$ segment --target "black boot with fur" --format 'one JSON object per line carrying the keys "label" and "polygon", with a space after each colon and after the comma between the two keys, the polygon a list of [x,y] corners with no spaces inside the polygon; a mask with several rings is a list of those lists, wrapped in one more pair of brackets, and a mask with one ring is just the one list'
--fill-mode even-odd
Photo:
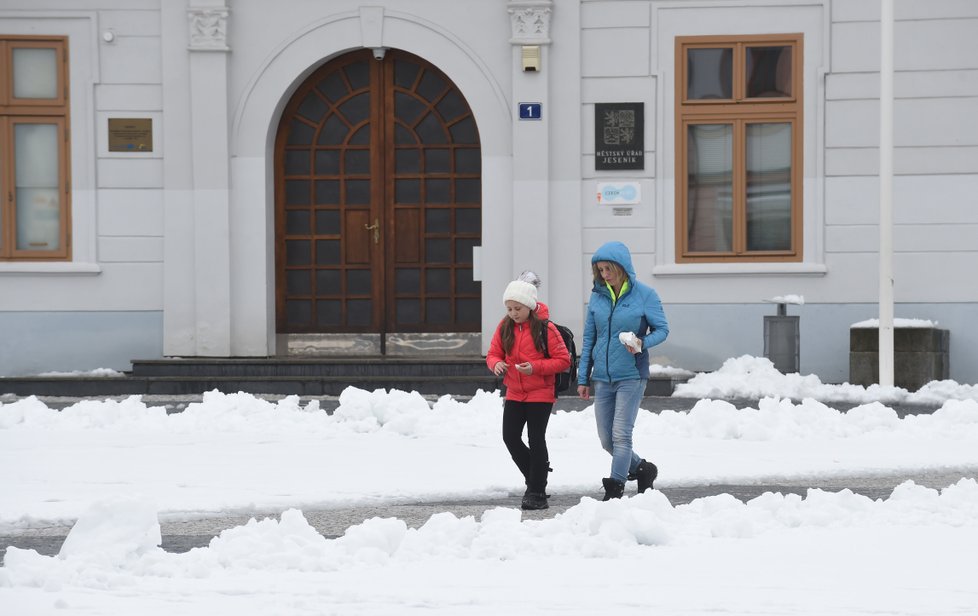
{"label": "black boot with fur", "polygon": [[652,463],[642,459],[635,472],[634,475],[638,482],[637,492],[641,493],[653,488],[653,483],[657,476],[657,467]]}
{"label": "black boot with fur", "polygon": [[605,501],[622,498],[624,491],[625,484],[612,478],[603,478],[602,481],[605,492],[604,498],[601,500]]}

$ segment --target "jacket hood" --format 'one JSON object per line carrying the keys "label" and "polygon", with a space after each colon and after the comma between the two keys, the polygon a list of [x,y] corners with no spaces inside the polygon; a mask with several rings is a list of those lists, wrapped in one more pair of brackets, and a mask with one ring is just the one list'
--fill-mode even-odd
{"label": "jacket hood", "polygon": [[610,261],[620,264],[633,284],[636,279],[636,275],[629,250],[625,244],[619,241],[613,241],[606,243],[599,247],[592,257],[591,261],[592,265],[600,261]]}
{"label": "jacket hood", "polygon": [[546,320],[549,319],[549,307],[544,303],[538,300],[537,305],[535,312],[538,318],[542,320]]}

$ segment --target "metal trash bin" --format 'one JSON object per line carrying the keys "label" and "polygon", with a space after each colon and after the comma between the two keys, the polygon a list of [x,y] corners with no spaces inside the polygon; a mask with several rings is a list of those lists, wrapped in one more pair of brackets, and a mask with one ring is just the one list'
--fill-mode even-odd
{"label": "metal trash bin", "polygon": [[777,315],[772,316],[768,315],[764,316],[764,356],[771,360],[777,370],[784,374],[799,373],[799,349],[800,331],[799,316],[787,316],[786,303],[778,303]]}

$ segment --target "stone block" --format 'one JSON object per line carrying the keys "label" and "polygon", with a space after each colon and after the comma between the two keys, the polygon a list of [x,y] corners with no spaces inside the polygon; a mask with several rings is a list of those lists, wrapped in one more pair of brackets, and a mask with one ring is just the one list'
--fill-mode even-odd
{"label": "stone block", "polygon": [[[949,330],[934,328],[894,328],[894,385],[914,392],[931,380],[944,380],[949,378]],[[879,367],[878,363],[879,335],[877,328],[850,328],[850,383],[865,386],[879,383]]]}

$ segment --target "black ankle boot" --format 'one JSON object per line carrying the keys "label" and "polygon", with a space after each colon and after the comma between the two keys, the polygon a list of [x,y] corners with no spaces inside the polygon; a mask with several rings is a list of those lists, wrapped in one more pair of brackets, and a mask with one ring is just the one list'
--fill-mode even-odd
{"label": "black ankle boot", "polygon": [[653,488],[653,483],[657,476],[657,467],[652,463],[642,459],[634,474],[638,482],[638,494]]}
{"label": "black ankle boot", "polygon": [[548,508],[547,496],[542,492],[535,492],[528,490],[522,498],[521,508],[524,510],[539,510]]}
{"label": "black ankle boot", "polygon": [[605,492],[604,498],[601,500],[606,501],[613,499],[620,499],[623,495],[625,484],[612,478],[604,478],[602,481]]}

